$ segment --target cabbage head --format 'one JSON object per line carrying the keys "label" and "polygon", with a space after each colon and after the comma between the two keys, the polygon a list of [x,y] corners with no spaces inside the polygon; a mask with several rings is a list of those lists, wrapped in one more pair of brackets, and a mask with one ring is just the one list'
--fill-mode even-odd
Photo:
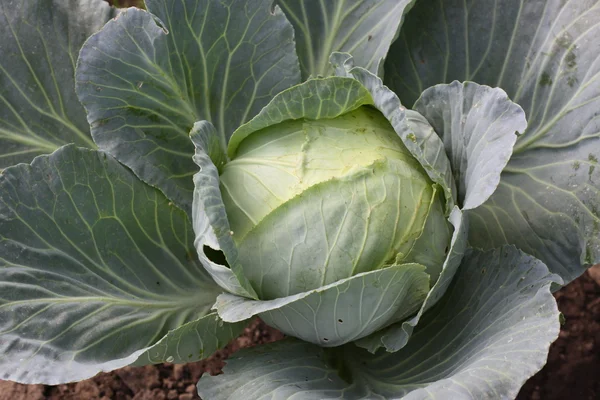
{"label": "cabbage head", "polygon": [[[224,166],[220,175],[221,190],[234,240],[238,247],[245,275],[261,299],[268,300],[300,293],[327,285],[352,276],[398,264],[421,261],[433,284],[440,274],[450,238],[450,227],[444,215],[444,200],[437,185],[431,181],[419,163],[406,148],[388,121],[375,108],[364,106],[332,119],[286,121],[253,133],[241,142],[233,159]],[[433,247],[419,245],[419,237],[434,235],[439,238]],[[326,241],[329,245],[326,252],[314,252],[317,241]]]}

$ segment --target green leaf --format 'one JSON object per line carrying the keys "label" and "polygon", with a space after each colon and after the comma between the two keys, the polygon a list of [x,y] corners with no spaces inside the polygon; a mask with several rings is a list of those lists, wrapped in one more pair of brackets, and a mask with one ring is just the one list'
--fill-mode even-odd
{"label": "green leaf", "polygon": [[[424,313],[435,305],[444,295],[448,289],[460,265],[466,250],[467,245],[468,225],[465,220],[469,217],[465,215],[455,206],[450,215],[449,219],[454,229],[445,260],[439,277],[427,295],[417,314],[408,320],[396,323],[374,333],[369,336],[355,342],[357,346],[364,348],[373,353],[383,346],[388,352],[394,352],[406,346],[415,328],[419,323]],[[421,246],[426,246],[431,237],[424,237],[423,243],[418,242]],[[414,260],[409,259],[406,261],[418,262],[418,259]]]}
{"label": "green leaf", "polygon": [[404,319],[418,310],[429,290],[429,278],[423,266],[416,264],[401,264],[374,271],[362,273],[319,288],[290,296],[267,301],[253,300],[230,294],[223,294],[218,297],[215,307],[222,319],[228,322],[239,322],[257,315],[268,324],[287,334],[324,347],[338,346],[363,337],[396,321]]}
{"label": "green leaf", "polygon": [[500,3],[496,1],[420,0],[407,16],[399,38],[393,45],[385,64],[387,85],[397,92],[404,104],[411,105],[424,89],[435,84],[468,80],[504,89],[510,98],[525,110],[529,127],[516,143],[513,155],[502,175],[499,187],[486,204],[476,210],[471,220],[471,242],[474,246],[492,248],[508,242],[544,261],[552,271],[559,274],[568,282],[581,274],[586,266],[600,262],[600,170],[598,166],[600,139],[597,111],[600,106],[600,64],[597,59],[600,52],[600,3],[588,0],[512,0]]}
{"label": "green leaf", "polygon": [[99,372],[118,368],[130,364],[172,330],[208,314],[220,290],[197,260],[192,241],[193,233],[185,213],[172,205],[159,191],[144,184],[129,170],[103,152],[81,149],[69,144],[49,156],[38,156],[31,165],[23,164],[6,169],[0,179],[0,378],[26,383],[55,384],[89,378]]}
{"label": "green leaf", "polygon": [[559,277],[550,274],[544,264],[510,246],[486,252],[469,251],[445,297],[424,316],[407,346],[395,353],[380,352],[374,355],[351,344],[336,349],[326,349],[291,339],[238,352],[228,360],[223,375],[203,377],[198,384],[198,392],[202,397],[217,400],[246,398],[301,399],[489,399],[514,398],[525,381],[543,366],[546,361],[549,345],[559,334],[559,313],[550,289],[553,283],[562,283]]}
{"label": "green leaf", "polygon": [[329,77],[313,79],[291,88],[278,94],[256,117],[236,130],[230,140],[228,148],[228,155],[233,158],[240,143],[252,133],[270,126],[289,120],[305,119],[314,120],[329,118],[335,118],[358,108],[363,105],[372,105],[373,101],[370,94],[363,85],[354,79],[342,77]]}
{"label": "green leaf", "polygon": [[94,148],[84,110],[75,94],[73,78],[77,56],[84,41],[115,15],[115,10],[102,0],[23,0],[18,2],[2,0],[0,6],[0,146],[0,168],[23,162],[30,162],[35,156],[52,152],[64,144],[73,143],[87,147]]}
{"label": "green leaf", "polygon": [[420,163],[431,179],[442,187],[446,201],[446,214],[450,213],[456,201],[456,194],[450,161],[446,156],[443,143],[426,119],[418,113],[404,108],[396,95],[384,85],[380,78],[361,67],[355,67],[352,56],[345,53],[334,53],[331,57],[332,64],[336,69],[336,75],[352,77],[365,86],[373,98],[374,104],[390,122],[409,151]]}
{"label": "green leaf", "polygon": [[271,9],[272,0],[226,0],[222,1],[200,0],[147,0],[148,12],[130,8],[88,40],[81,51],[77,72],[77,92],[88,113],[94,139],[97,144],[133,170],[142,180],[161,189],[170,198],[190,214],[193,186],[191,176],[197,171],[192,159],[193,149],[187,134],[197,120],[209,120],[223,136],[229,137],[233,130],[259,112],[275,94],[299,82],[300,75],[297,57],[294,50],[293,29],[279,8]]}
{"label": "green leaf", "polygon": [[298,398],[305,400],[345,399],[350,400],[361,398],[366,399],[384,399],[365,388],[351,386],[338,375],[336,369],[328,364],[328,358],[323,348],[312,344],[289,338],[284,340],[250,349],[241,349],[226,360],[225,373],[215,377],[204,375],[197,384],[198,394],[203,398],[215,400],[256,399],[267,399],[280,400]]}
{"label": "green leaf", "polygon": [[211,313],[195,321],[189,322],[171,331],[155,344],[146,350],[132,365],[137,366],[160,363],[185,363],[197,361],[206,358],[218,350],[224,347],[227,343],[241,334],[247,324],[246,321],[234,324],[224,323],[216,313]]}
{"label": "green leaf", "polygon": [[289,338],[278,342],[239,351],[227,359],[223,374],[214,377],[205,375],[200,380],[197,386],[198,394],[203,398],[214,400],[256,399],[266,399],[281,400],[297,398],[304,400],[316,400],[337,399],[352,400],[361,398],[381,400],[385,399],[364,386],[350,385],[339,376],[335,368],[330,365],[324,349],[315,345]]}
{"label": "green leaf", "polygon": [[317,0],[279,0],[277,1],[294,27],[303,78],[332,75],[333,70],[329,62],[330,53],[338,51],[350,53],[354,56],[357,65],[365,68],[374,73],[378,72],[381,62],[386,55],[390,45],[395,38],[404,15],[412,6],[416,0],[341,0],[337,1]]}
{"label": "green leaf", "polygon": [[403,258],[403,262],[411,262],[420,264],[426,266],[430,275],[430,280],[431,284],[437,282],[442,270],[450,250],[453,233],[452,225],[448,220],[453,218],[451,213],[449,218],[445,218],[445,206],[442,197],[435,186],[436,191],[430,205],[428,217],[420,237],[416,240],[408,254]]}
{"label": "green leaf", "polygon": [[516,104],[512,103],[502,89],[485,86],[470,82],[461,83],[455,81],[448,85],[437,85],[424,91],[413,108],[426,118],[442,139],[451,162],[459,200],[463,210],[475,209],[485,202],[494,192],[500,181],[500,175],[512,155],[513,147],[517,139],[516,132],[523,133],[527,127],[524,111]]}
{"label": "green leaf", "polygon": [[[195,244],[200,260],[208,272],[219,285],[229,292],[251,298],[257,298],[256,294],[244,274],[240,264],[237,246],[232,238],[232,234],[220,190],[218,166],[222,166],[227,160],[224,150],[222,141],[213,125],[207,121],[198,121],[189,135],[196,149],[193,159],[200,169],[194,176],[194,190],[192,216],[193,226],[195,234]],[[221,264],[210,258],[209,254],[221,251],[226,261]]]}

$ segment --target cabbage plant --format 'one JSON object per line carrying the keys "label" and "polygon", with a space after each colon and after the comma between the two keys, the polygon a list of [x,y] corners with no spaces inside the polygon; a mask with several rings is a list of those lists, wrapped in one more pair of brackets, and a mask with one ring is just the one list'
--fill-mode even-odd
{"label": "cabbage plant", "polygon": [[589,0],[335,0],[146,0],[146,9],[115,9],[100,0],[0,0],[0,235],[0,378],[25,383],[57,384],[85,379],[123,366],[200,361],[230,342],[256,315],[288,336],[282,341],[241,351],[229,359],[222,375],[201,377],[197,391],[204,399],[513,399],[524,382],[544,365],[550,344],[558,337],[560,317],[552,292],[600,261],[600,118],[600,2]]}

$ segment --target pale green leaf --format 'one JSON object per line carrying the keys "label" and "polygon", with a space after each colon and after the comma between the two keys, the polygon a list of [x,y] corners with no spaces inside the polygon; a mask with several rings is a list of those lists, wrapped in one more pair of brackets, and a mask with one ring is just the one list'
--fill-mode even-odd
{"label": "pale green leaf", "polygon": [[223,320],[230,322],[243,321],[256,314],[268,324],[289,335],[326,347],[337,346],[365,336],[394,322],[404,319],[418,310],[429,290],[428,277],[423,266],[415,264],[402,264],[359,274],[313,290],[273,300],[262,301],[252,300],[230,294],[223,294],[218,297],[215,307]]}
{"label": "pale green leaf", "polygon": [[406,147],[419,162],[433,181],[442,187],[446,201],[446,213],[449,214],[456,202],[456,191],[452,174],[451,164],[445,152],[443,143],[426,119],[418,113],[403,107],[397,95],[385,86],[380,78],[361,67],[355,67],[353,58],[347,53],[334,53],[331,57],[331,61],[336,70],[336,75],[352,77],[365,86],[371,95],[375,105],[390,122]]}
{"label": "pale green leaf", "polygon": [[439,192],[437,188],[429,208],[428,217],[420,237],[415,242],[407,255],[403,258],[403,262],[408,262],[417,263],[426,266],[430,275],[430,279],[431,285],[437,282],[443,268],[444,263],[451,248],[451,244],[453,233],[452,225],[448,220],[453,220],[452,211],[449,218],[445,218],[445,206],[443,201],[443,197]]}
{"label": "pale green leaf", "polygon": [[398,263],[404,263],[404,256],[410,252],[415,242],[421,235],[429,215],[430,204],[440,201],[430,182],[422,172],[417,170],[418,164],[413,160],[387,160],[373,163],[341,178],[328,180],[312,186],[274,210],[262,220],[237,244],[244,274],[262,300],[280,298],[318,288],[354,275],[380,268],[394,260]]}
{"label": "pale green leaf", "polygon": [[[468,217],[455,206],[450,215],[449,220],[454,228],[452,236],[439,278],[430,282],[435,283],[428,293],[417,314],[411,318],[391,325],[355,342],[357,346],[364,348],[373,353],[382,347],[391,352],[395,352],[407,345],[413,332],[419,323],[424,313],[435,305],[444,296],[456,274],[465,253],[467,246],[468,225],[465,221]],[[431,241],[436,240],[429,235],[416,244],[425,246]],[[408,258],[406,262],[418,262],[419,258],[414,259]],[[429,218],[428,222],[434,220]]]}
{"label": "pale green leaf", "polygon": [[308,119],[313,120],[335,118],[351,111],[363,105],[372,105],[373,101],[370,94],[362,84],[355,80],[343,77],[331,77],[312,79],[278,94],[259,114],[247,123],[239,127],[234,133],[229,142],[228,155],[233,158],[240,143],[252,133],[288,120]]}
{"label": "pale green leaf", "polygon": [[[222,168],[220,176],[223,198],[236,243],[241,243],[251,230],[276,209],[313,186],[334,179],[338,180],[348,178],[356,171],[370,167],[379,160],[387,159],[399,162],[407,172],[402,175],[423,181],[429,181],[417,162],[404,145],[385,117],[377,110],[371,107],[363,106],[334,118],[314,120],[303,118],[278,124],[262,129],[241,142],[234,159]],[[318,213],[319,206],[307,212]],[[398,204],[387,204],[393,208]]]}

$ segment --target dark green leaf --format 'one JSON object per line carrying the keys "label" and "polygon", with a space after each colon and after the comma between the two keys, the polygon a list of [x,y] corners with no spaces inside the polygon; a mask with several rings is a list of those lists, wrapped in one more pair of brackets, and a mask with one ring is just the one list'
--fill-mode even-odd
{"label": "dark green leaf", "polygon": [[527,126],[523,110],[508,99],[505,92],[498,88],[492,88],[471,82],[460,83],[455,81],[448,85],[437,85],[424,91],[413,108],[426,118],[442,139],[451,164],[460,203],[464,210],[475,209],[485,202],[494,192],[500,180],[500,175],[512,155],[513,147],[517,139],[516,132],[523,133]]}
{"label": "dark green leaf", "polygon": [[381,62],[385,57],[390,45],[395,38],[404,15],[412,6],[416,0],[279,0],[277,1],[294,27],[297,46],[303,78],[329,75],[334,71],[328,60],[332,52],[347,52],[354,56],[356,64],[374,73],[379,72]]}
{"label": "dark green leaf", "polygon": [[206,358],[223,347],[230,341],[241,334],[246,325],[246,321],[233,324],[223,322],[216,313],[211,313],[197,320],[185,324],[167,333],[162,339],[142,353],[132,365],[142,365],[160,363],[185,363],[197,361]]}
{"label": "dark green leaf", "polygon": [[192,321],[211,327],[209,341],[213,335],[221,337],[221,345],[228,341],[230,329],[200,319],[209,312],[220,290],[198,261],[193,246],[193,231],[186,215],[166,199],[159,191],[144,184],[129,170],[103,152],[81,149],[69,144],[51,155],[36,158],[31,165],[23,164],[6,169],[0,178],[0,378],[21,382],[55,384],[89,378],[101,371],[115,369],[129,364],[167,335],[162,343],[171,341],[172,330]]}
{"label": "dark green leaf", "polygon": [[115,15],[115,10],[102,0],[0,0],[0,169],[21,162],[30,162],[35,156],[52,152],[64,144],[73,143],[95,149],[83,108],[77,99],[74,88],[74,74],[77,57],[83,42]]}
{"label": "dark green leaf", "polygon": [[254,116],[277,93],[299,82],[300,75],[297,57],[294,51],[293,29],[279,8],[271,13],[271,0],[244,1],[240,0],[213,1],[207,0],[147,0],[148,12],[130,8],[87,41],[81,52],[77,72],[77,92],[88,113],[94,139],[100,148],[107,151],[133,170],[142,180],[162,190],[171,199],[190,214],[193,187],[192,176],[197,170],[191,158],[194,150],[187,135],[197,120],[209,120],[223,136],[229,137],[234,129]]}
{"label": "dark green leaf", "polygon": [[504,89],[510,98],[525,110],[529,127],[516,143],[513,155],[501,178],[499,186],[488,202],[476,210],[471,219],[470,242],[475,246],[489,249],[508,242],[544,261],[552,271],[559,274],[568,282],[581,274],[586,266],[600,262],[600,137],[600,124],[598,114],[600,107],[600,2],[593,0],[512,0],[501,2],[493,0],[420,0],[408,14],[398,39],[393,45],[385,65],[386,83],[399,95],[403,103],[410,107],[425,88],[454,80],[475,82]]}

